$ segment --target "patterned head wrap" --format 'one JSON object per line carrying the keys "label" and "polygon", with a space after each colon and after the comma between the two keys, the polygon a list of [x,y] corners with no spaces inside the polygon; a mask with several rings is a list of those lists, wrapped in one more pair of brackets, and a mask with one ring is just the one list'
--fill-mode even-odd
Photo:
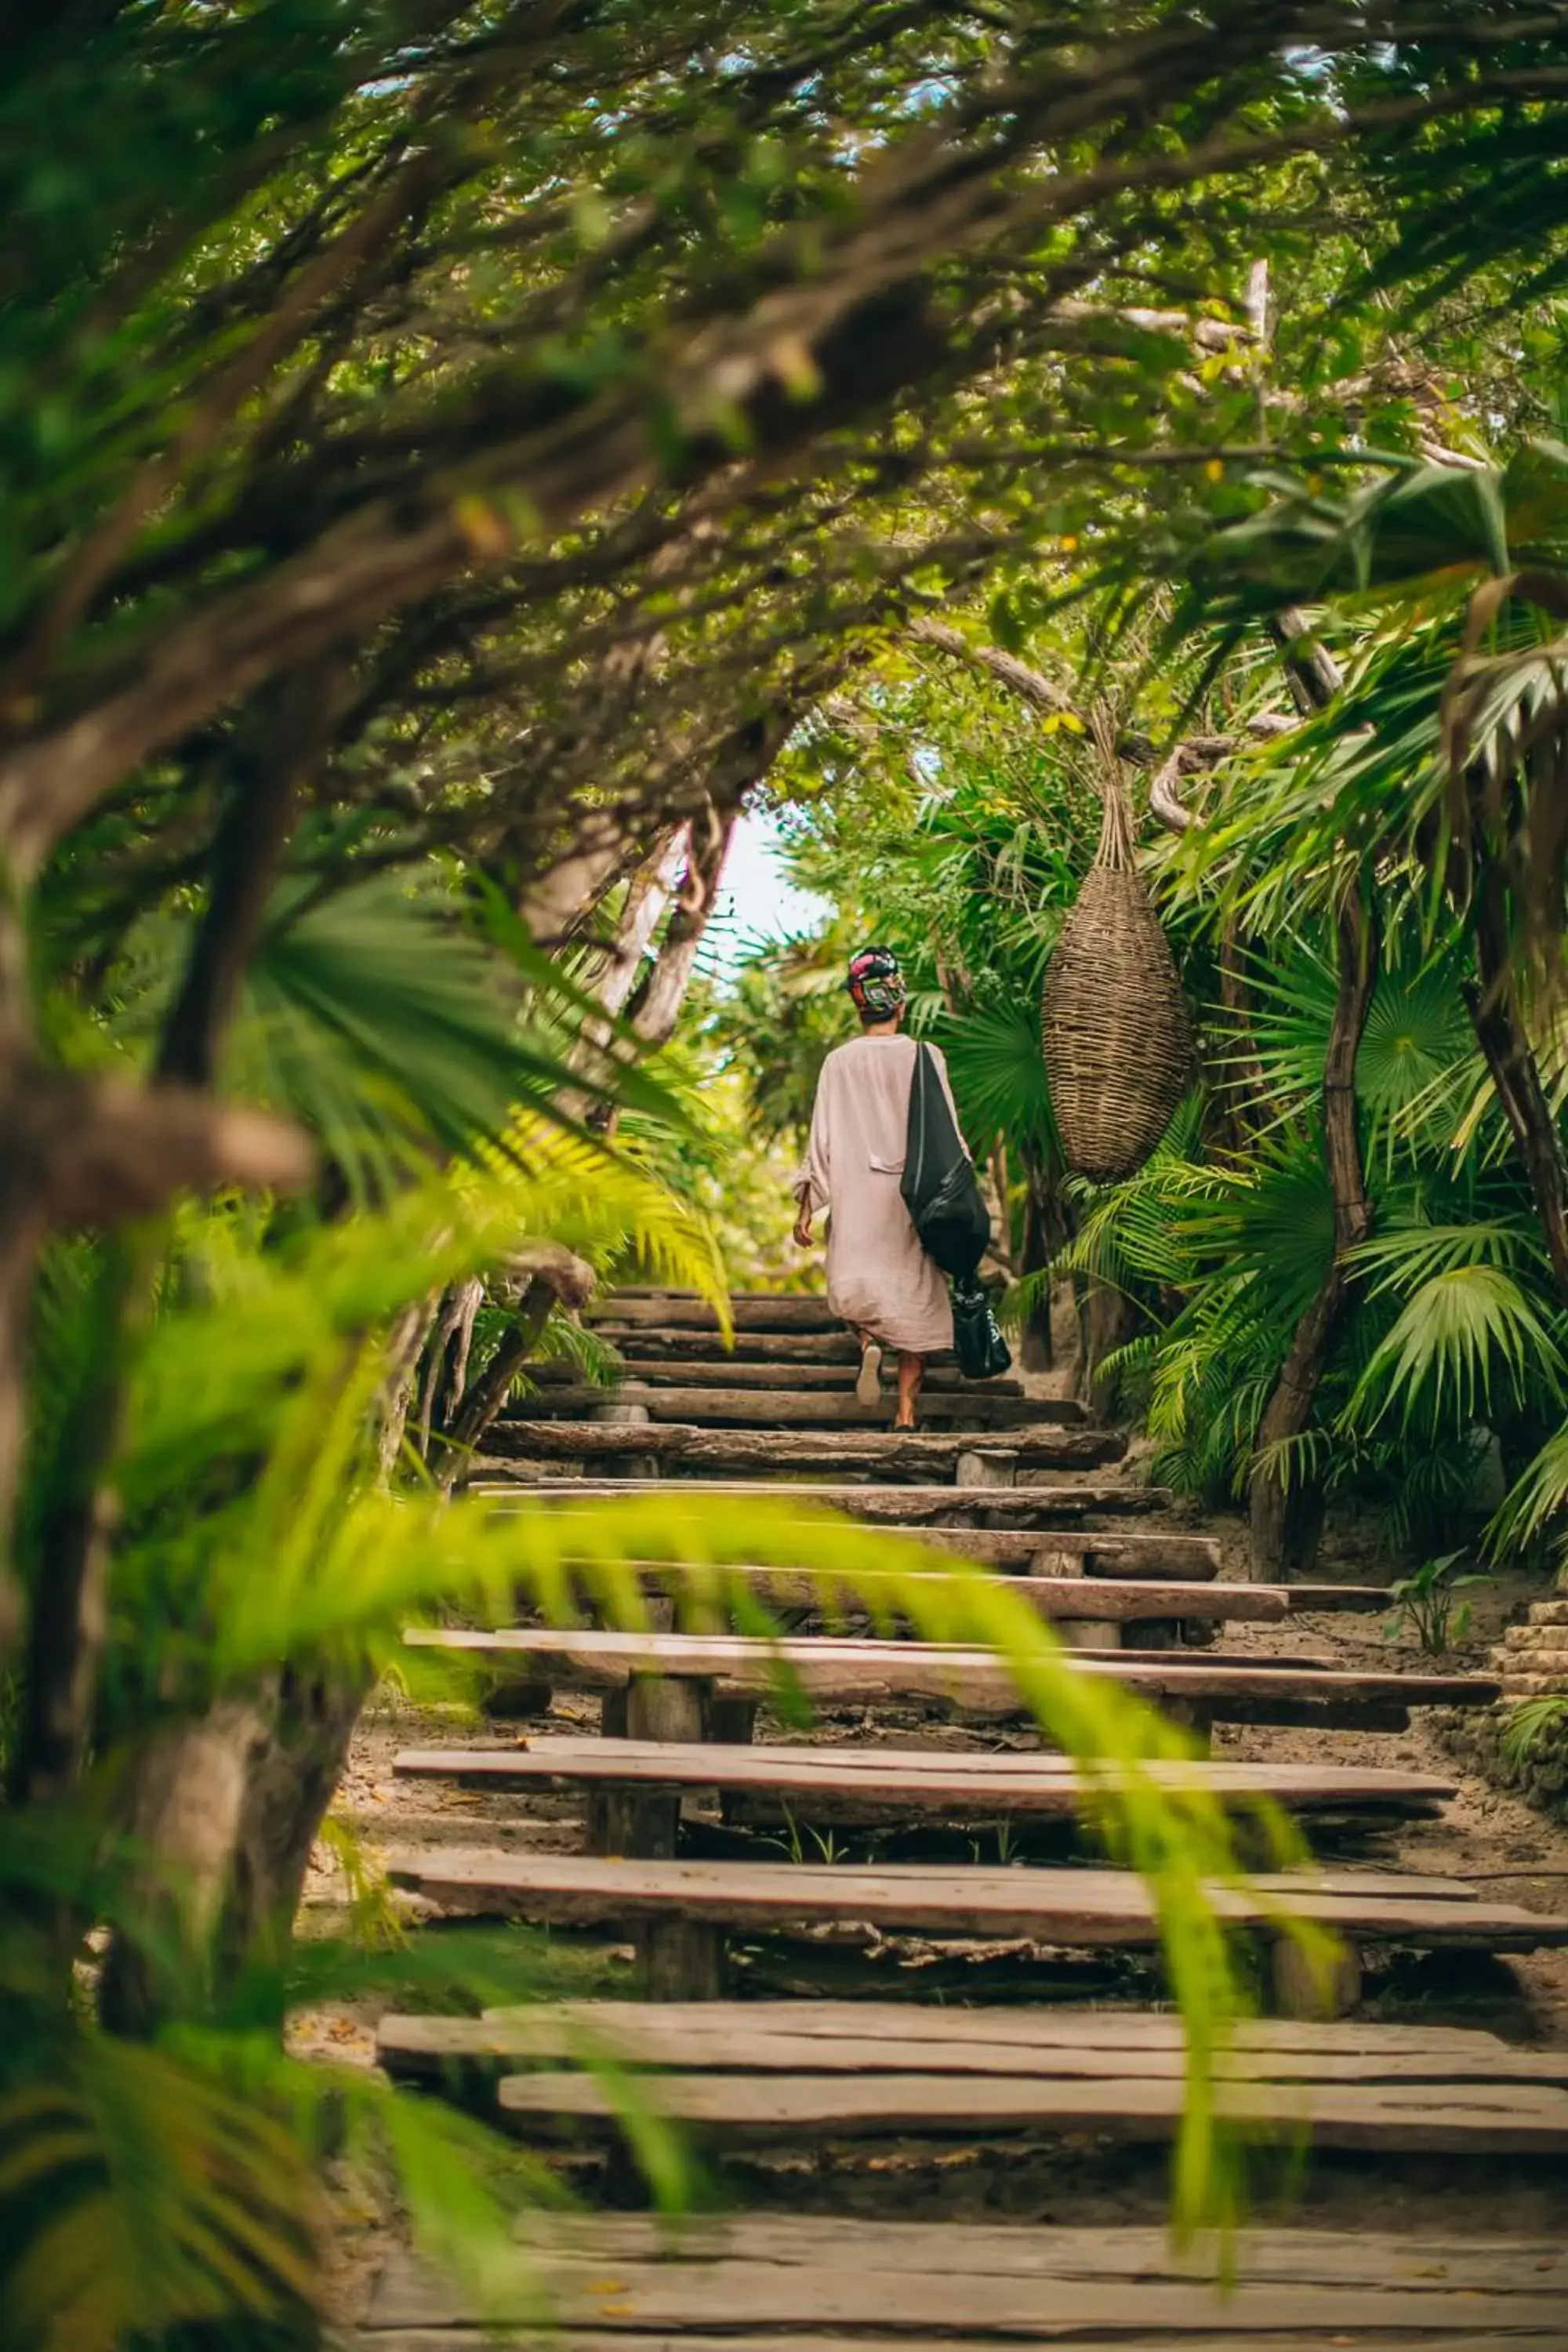
{"label": "patterned head wrap", "polygon": [[879,1023],[892,1019],[907,1002],[907,990],[897,958],[888,950],[873,946],[858,952],[850,961],[845,985],[864,1022]]}

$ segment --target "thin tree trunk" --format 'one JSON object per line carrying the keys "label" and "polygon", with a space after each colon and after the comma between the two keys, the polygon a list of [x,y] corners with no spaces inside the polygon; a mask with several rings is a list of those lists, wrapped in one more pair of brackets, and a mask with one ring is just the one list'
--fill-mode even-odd
{"label": "thin tree trunk", "polygon": [[1521,1012],[1510,954],[1502,877],[1493,860],[1486,858],[1478,875],[1471,913],[1479,979],[1464,989],[1472,1025],[1525,1171],[1558,1292],[1568,1302],[1568,1172],[1558,1127],[1542,1087],[1536,1059]]}
{"label": "thin tree trunk", "polygon": [[522,1297],[512,1329],[506,1335],[471,1390],[460,1400],[448,1426],[438,1433],[431,1454],[442,1492],[449,1494],[479,1442],[504,1406],[513,1382],[535,1349],[557,1295],[556,1286],[542,1276],[534,1276]]}
{"label": "thin tree trunk", "polygon": [[686,873],[652,971],[628,1010],[632,1028],[647,1047],[662,1047],[673,1034],[694,975],[700,949],[716,906],[725,864],[739,816],[738,806],[724,816],[711,811],[705,838],[699,840],[695,824]]}
{"label": "thin tree trunk", "polygon": [[[95,1299],[97,1328],[86,1371],[68,1410],[68,1428],[52,1447],[56,1481],[39,1534],[37,1586],[30,1627],[22,1732],[12,1768],[12,1791],[26,1801],[58,1796],[75,1783],[86,1759],[105,1638],[113,1500],[104,1482],[121,1427],[124,1359],[130,1328],[145,1305],[153,1264],[143,1244],[108,1241]],[[238,773],[214,846],[209,893],[156,1059],[159,1080],[205,1087],[211,1082],[288,835],[298,786],[325,749],[335,671],[319,665],[271,695]]]}
{"label": "thin tree trunk", "polygon": [[142,1908],[153,1932],[144,1942],[117,1933],[105,1961],[99,2001],[103,2022],[117,2033],[150,2036],[177,1989],[169,1969],[203,1967],[227,1896],[234,1852],[244,1811],[247,1776],[267,1733],[276,1695],[270,1692],[220,1699],[198,1720],[179,1722],[156,1734],[136,1759],[126,1829],[139,1850],[149,1857],[141,1889]]}
{"label": "thin tree trunk", "polygon": [[[1019,1152],[1026,1178],[1019,1273],[1024,1277],[1046,1273],[1068,1234],[1062,1203],[1055,1194],[1048,1160],[1026,1144]],[[1055,1369],[1051,1287],[1047,1284],[1028,1311],[1021,1334],[1021,1361],[1025,1370],[1042,1371]]]}
{"label": "thin tree trunk", "polygon": [[355,1729],[374,1677],[367,1671],[299,1674],[285,1669],[279,1681],[272,1719],[247,1753],[240,1802],[235,1818],[217,1948],[219,1970],[230,1977],[255,1959],[282,1955],[287,1949],[315,1841],[343,1770]]}
{"label": "thin tree trunk", "polygon": [[1304,1433],[1350,1301],[1346,1253],[1367,1236],[1372,1220],[1359,1142],[1354,1078],[1356,1058],[1376,978],[1378,941],[1375,923],[1353,878],[1345,887],[1336,916],[1338,983],[1322,1089],[1323,1147],[1333,1202],[1333,1252],[1318,1293],[1297,1326],[1283,1368],[1258,1426],[1250,1483],[1251,1559],[1254,1579],[1279,1581],[1310,1566],[1321,1522],[1321,1493],[1316,1482],[1288,1481],[1270,1452]]}

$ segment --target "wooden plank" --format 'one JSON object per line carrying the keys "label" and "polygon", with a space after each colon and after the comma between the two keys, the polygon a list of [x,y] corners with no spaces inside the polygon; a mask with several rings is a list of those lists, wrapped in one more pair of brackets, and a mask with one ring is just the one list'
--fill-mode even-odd
{"label": "wooden plank", "polygon": [[[929,1482],[904,1486],[770,1479],[599,1479],[546,1476],[524,1483],[514,1478],[499,1483],[481,1475],[475,1489],[500,1504],[532,1508],[542,1500],[574,1503],[627,1497],[656,1498],[675,1515],[686,1510],[702,1521],[709,1501],[759,1501],[806,1510],[838,1509],[865,1521],[909,1526],[938,1523],[947,1514],[959,1520],[979,1511],[1037,1528],[1058,1515],[1144,1514],[1163,1510],[1172,1500],[1168,1490],[1121,1482],[1083,1479],[1049,1487],[969,1490]],[[503,1466],[480,1456],[479,1471]]]}
{"label": "wooden plank", "polygon": [[[1011,1571],[1055,1575],[1078,1573],[1112,1580],[1171,1579],[1208,1583],[1218,1578],[1219,1549],[1213,1539],[1142,1528],[1113,1531],[1076,1527],[1005,1528],[943,1527],[926,1528],[892,1526],[879,1529],[886,1546],[885,1565],[893,1570],[930,1562],[933,1552]],[[538,1488],[518,1486],[476,1488],[503,1508],[536,1507],[540,1500],[563,1508],[567,1498],[595,1500],[626,1492],[620,1484],[587,1480],[549,1482]],[[657,1492],[677,1525],[699,1517],[710,1492],[733,1490],[655,1481],[637,1491],[644,1496]],[[1289,1596],[1292,1587],[1224,1587],[1226,1591],[1265,1591]],[[809,1568],[810,1541],[803,1535],[800,1559],[788,1566]],[[792,1499],[796,1488],[766,1490]],[[1377,1594],[1379,1606],[1386,1604],[1386,1595]]]}
{"label": "wooden plank", "polygon": [[[861,1350],[851,1334],[842,1328],[816,1332],[737,1332],[731,1345],[713,1328],[689,1327],[657,1328],[607,1318],[595,1321],[594,1328],[626,1362],[701,1360],[727,1366],[739,1361],[780,1364],[820,1364],[858,1367]],[[932,1359],[932,1365],[958,1377],[955,1359],[951,1354]]]}
{"label": "wooden plank", "polygon": [[[629,1448],[625,1427],[617,1423],[500,1422],[487,1433],[487,1448],[494,1454],[544,1460],[592,1460],[631,1451],[667,1465],[689,1466],[693,1471],[861,1470],[927,1482],[951,1476],[967,1441],[961,1433],[896,1433],[890,1429],[802,1431],[706,1429],[682,1423],[658,1423],[638,1428],[635,1446]],[[1023,1465],[1057,1469],[1092,1467],[1117,1460],[1125,1451],[1125,1439],[1110,1431],[1030,1424],[1008,1431],[1008,1444]]]}
{"label": "wooden plank", "polygon": [[[695,1297],[642,1296],[619,1291],[584,1309],[584,1320],[596,1327],[605,1323],[662,1330],[718,1330],[718,1320],[711,1307]],[[756,1294],[733,1295],[729,1303],[731,1324],[737,1332],[841,1332],[843,1320],[832,1313],[824,1296],[817,1294]]]}
{"label": "wooden plank", "polygon": [[[910,2134],[973,2137],[1012,2131],[1090,2132],[1127,2139],[1173,2137],[1183,2120],[1186,2094],[1183,2080],[989,2078],[920,2074],[769,2076],[666,2074],[646,2086],[647,2099],[667,2119],[745,2143]],[[1568,2155],[1568,2092],[1522,2084],[1285,2084],[1220,2080],[1215,2087],[1215,2114],[1256,2136],[1289,2140],[1301,2136],[1321,2147],[1395,2149],[1402,2153]],[[596,2077],[574,2071],[504,2076],[496,2092],[500,2114],[515,2126],[598,2125],[618,2137],[623,2102]]]}
{"label": "wooden plank", "polygon": [[[902,2039],[881,2035],[819,2037],[806,2042],[792,2027],[769,2023],[767,2002],[759,2002],[750,2022],[733,2023],[729,2004],[679,2003],[677,2017],[641,2011],[630,2025],[616,2015],[617,2002],[567,2012],[525,2010],[479,2018],[384,2017],[377,2032],[378,2061],[401,2078],[431,2079],[458,2065],[482,2074],[595,2059],[640,2070],[771,2077],[899,2074],[1038,2081],[1185,2083],[1189,2061],[1185,2047],[1174,2042],[1141,2047],[1091,2042],[1022,2045],[1009,2037],[1005,2011],[992,2012],[992,2040],[945,2036],[941,2017],[910,2008]],[[1221,2052],[1215,2061],[1217,2080],[1314,2085],[1381,2084],[1407,2093],[1416,2086],[1488,2085],[1505,2097],[1518,2085],[1552,2090],[1568,2116],[1568,2057],[1502,2049],[1467,2053],[1440,2046],[1426,2053],[1380,2049],[1373,2034],[1338,2050],[1247,2049]],[[719,2022],[700,2013],[705,2007],[728,2012]]]}
{"label": "wooden plank", "polygon": [[[994,1756],[922,1750],[700,1744],[683,1746],[651,1741],[535,1738],[506,1747],[405,1750],[395,1759],[395,1771],[403,1777],[452,1780],[472,1787],[521,1786],[542,1781],[581,1786],[623,1781],[678,1790],[764,1790],[797,1800],[839,1795],[876,1804],[942,1813],[955,1809],[1071,1815],[1079,1809],[1082,1776],[1071,1759],[1058,1754]],[[1452,1784],[1425,1774],[1368,1768],[1194,1760],[1147,1762],[1142,1770],[1161,1788],[1205,1790],[1222,1801],[1248,1802],[1261,1795],[1297,1811],[1430,1809],[1455,1792]]]}
{"label": "wooden plank", "polygon": [[[393,1879],[450,1906],[557,1922],[625,1924],[668,1914],[706,1920],[730,1931],[763,1930],[803,1922],[851,1921],[942,1937],[1016,1937],[1067,1947],[1150,1948],[1161,1939],[1150,1893],[1142,1880],[1128,1873],[1034,1869],[933,1872],[912,1865],[881,1866],[616,1861],[613,1858],[449,1851],[395,1862]],[[1352,1937],[1431,1948],[1459,1943],[1500,1951],[1568,1946],[1568,1919],[1530,1912],[1510,1904],[1375,1892],[1321,1891],[1303,1882],[1284,1897],[1248,1888],[1211,1886],[1208,1896],[1217,1916],[1235,1927],[1274,1928],[1280,1907]]]}
{"label": "wooden plank", "polygon": [[[894,1691],[985,1708],[1026,1706],[1010,1664],[990,1649],[926,1643],[808,1637],[768,1641],[742,1636],[516,1627],[491,1630],[413,1626],[403,1635],[406,1643],[501,1655],[525,1654],[558,1685],[584,1688],[616,1688],[636,1673],[691,1676],[722,1685],[729,1695],[765,1695],[786,1671],[805,1691],[823,1698]],[[1299,1667],[1285,1660],[1216,1663],[1206,1652],[1122,1652],[1096,1655],[1080,1651],[1058,1654],[1056,1666],[1071,1674],[1109,1678],[1145,1695],[1267,1702],[1273,1696],[1451,1706],[1490,1704],[1500,1687],[1493,1677],[1353,1671],[1319,1663]]]}
{"label": "wooden plank", "polygon": [[[728,1355],[709,1360],[695,1357],[636,1357],[627,1362],[624,1377],[629,1382],[656,1387],[807,1391],[848,1395],[853,1392],[859,1361],[858,1349],[847,1340],[841,1361],[751,1360]],[[954,1364],[927,1363],[923,1392],[930,1396],[960,1394],[978,1398],[1023,1399],[1023,1382],[1013,1375],[983,1381],[966,1381]],[[528,1367],[531,1380],[562,1388],[581,1381],[580,1370],[568,1359],[547,1359]],[[1082,1404],[1072,1398],[1036,1400],[1038,1418],[1075,1424],[1088,1418]],[[884,1379],[887,1394],[892,1394],[892,1381]]]}
{"label": "wooden plank", "polygon": [[[896,1410],[896,1397],[889,1390],[874,1406],[860,1405],[854,1394],[777,1387],[664,1386],[627,1377],[608,1389],[601,1385],[547,1386],[509,1406],[498,1427],[530,1426],[542,1420],[586,1415],[608,1402],[637,1403],[646,1408],[653,1423],[749,1429],[889,1430]],[[1023,1428],[1043,1423],[1067,1426],[1067,1417],[1041,1411],[1024,1397],[938,1390],[926,1400],[922,1413],[944,1425],[969,1431]]]}
{"label": "wooden plank", "polygon": [[[677,2352],[704,2339],[691,2331],[623,2329],[613,2336],[574,2327],[559,2332],[552,2326],[541,2331],[502,2326],[487,2339],[510,2352],[549,2352],[563,2341],[574,2352]],[[847,2336],[814,2328],[808,2333],[738,2326],[722,2334],[723,2352],[893,2352],[910,2340],[858,2331]],[[1378,2331],[1374,2352],[1499,2352],[1500,2338],[1494,2329],[1483,2336],[1423,2326],[1418,2333]],[[1225,2329],[1222,2318],[1203,2340],[1222,2352],[1322,2352],[1325,2338],[1319,2328],[1283,2334],[1271,2329],[1267,2336]],[[474,2328],[387,2328],[374,2337],[382,2352],[471,2352],[479,2339]],[[1005,2342],[1019,2348],[1037,2345],[1127,2347],[1123,2332],[1064,2335],[1047,2322],[1049,2335],[1011,2330]],[[991,2352],[1000,2339],[946,2330],[923,2341],[942,2352]],[[1561,2333],[1510,2329],[1508,2345],[1562,2352]],[[1140,2338],[1140,2345],[1171,2347],[1180,2340],[1163,2335]]]}
{"label": "wooden plank", "polygon": [[[1400,2328],[1484,2336],[1489,2328],[1561,2343],[1562,2296],[1554,2287],[1472,2286],[1450,2262],[1420,2277],[1404,2266],[1390,2279],[1243,2280],[1228,2292],[1201,2274],[1172,2275],[1164,2264],[1146,2277],[1061,2271],[1042,2275],[922,2264],[910,2230],[902,2262],[865,2260],[846,2243],[841,2260],[784,2263],[722,2256],[681,2260],[677,2241],[660,2260],[609,2262],[589,2251],[563,2256],[540,2249],[519,2253],[515,2275],[493,2278],[487,2315],[490,2324],[594,2329],[613,2339],[660,2331],[722,2336],[731,2347],[773,2341],[773,2330],[850,2331],[863,2343],[961,2338],[1036,2342],[1228,2345],[1251,2336],[1316,2343],[1376,2329],[1380,2344]],[[400,2263],[377,2294],[373,2327],[380,2342],[391,2329],[479,2326],[458,2290],[439,2276]],[[941,2225],[920,2233],[940,2239]]]}
{"label": "wooden plank", "polygon": [[[813,2270],[862,2269],[899,2275],[1137,2280],[1153,2284],[1214,2278],[1218,2266],[1215,2251],[1204,2242],[1178,2248],[1167,2229],[1131,2222],[1103,2228],[1013,2223],[858,2220],[819,2213],[754,2210],[724,2217],[684,2216],[678,2233],[647,2214],[574,2216],[552,2211],[543,2226],[521,2220],[515,2233],[523,2243],[541,2236],[547,2258],[592,2270],[654,2263],[695,2266],[719,2262]],[[1540,2294],[1544,2277],[1568,2282],[1568,2248],[1560,2238],[1254,2227],[1239,2233],[1231,2251],[1238,2276],[1256,2284],[1351,2284],[1432,2294]],[[394,2265],[407,2277],[411,2260],[398,2253]],[[377,2324],[379,2295],[373,2304],[369,2324]]]}
{"label": "wooden plank", "polygon": [[[420,2026],[453,2032],[476,2023],[550,2032],[552,2019],[591,2029],[603,2020],[613,2032],[680,2034],[687,2028],[722,2036],[767,2030],[790,2040],[809,2071],[819,2067],[818,2048],[839,2040],[900,2041],[916,2032],[939,2037],[944,2045],[1003,2043],[1013,2051],[1184,2053],[1188,2042],[1185,2022],[1176,2009],[1083,2008],[1066,2004],[925,2008],[910,2001],[806,1998],[716,2002],[588,2001],[490,2008],[479,2019],[422,2018]],[[1519,2055],[1553,2069],[1568,2066],[1568,2053],[1520,2051],[1484,2029],[1354,2021],[1333,2021],[1243,2017],[1231,2024],[1231,2046],[1264,2064],[1357,2053],[1484,2063]]]}
{"label": "wooden plank", "polygon": [[[1127,1623],[1142,1620],[1201,1619],[1221,1622],[1278,1622],[1289,1614],[1288,1588],[1150,1580],[1018,1575],[989,1576],[975,1569],[969,1573],[984,1586],[1015,1594],[1047,1618]],[[941,1570],[928,1570],[918,1556],[902,1568],[894,1563],[846,1575],[747,1563],[727,1563],[721,1573],[773,1606],[816,1608],[854,1606],[857,1597],[882,1608],[889,1605],[896,1581],[918,1574],[942,1586]],[[710,1571],[693,1570],[676,1561],[638,1560],[634,1565],[646,1586],[679,1596]],[[967,1586],[962,1579],[952,1586],[953,1599],[961,1601]]]}

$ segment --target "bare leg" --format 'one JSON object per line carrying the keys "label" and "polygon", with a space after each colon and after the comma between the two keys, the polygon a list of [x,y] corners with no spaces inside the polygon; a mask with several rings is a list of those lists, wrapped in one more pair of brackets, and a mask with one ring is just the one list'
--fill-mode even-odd
{"label": "bare leg", "polygon": [[924,1360],[920,1354],[900,1351],[898,1369],[898,1412],[894,1427],[902,1430],[913,1430],[917,1425],[917,1411],[923,1380]]}

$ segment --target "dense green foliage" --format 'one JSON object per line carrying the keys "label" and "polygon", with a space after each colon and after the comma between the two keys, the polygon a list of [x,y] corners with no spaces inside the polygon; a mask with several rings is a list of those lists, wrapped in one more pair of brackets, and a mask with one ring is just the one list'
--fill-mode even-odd
{"label": "dense green foliage", "polygon": [[[100,2351],[196,2323],[314,2326],[313,2179],[327,2145],[395,2161],[411,2207],[448,2252],[495,2219],[475,2134],[280,2056],[289,2003],[371,1963],[291,1942],[304,1861],[365,1691],[409,1612],[579,1606],[552,1525],[450,1496],[498,1404],[547,1331],[594,1360],[570,1314],[592,1281],[645,1266],[719,1289],[708,1207],[777,1171],[840,1005],[821,942],[744,981],[746,1051],[779,1080],[742,1101],[742,1040],[699,1025],[648,1070],[689,982],[729,824],[759,791],[796,802],[810,877],[908,951],[1001,1196],[1004,1254],[1024,1282],[1067,1249],[1125,1283],[1156,1328],[1128,1358],[1194,1482],[1233,1485],[1271,1427],[1266,1392],[1316,1272],[1334,1307],[1310,1423],[1266,1462],[1391,1480],[1414,1527],[1484,1426],[1520,1474],[1502,1533],[1534,1536],[1561,1507],[1563,1445],[1532,1424],[1559,1381],[1568,1249],[1552,1046],[1563,846],[1557,801],[1560,454],[1386,488],[1477,423],[1518,446],[1554,427],[1568,32],[1561,9],[1053,0],[677,0],[0,4],[0,1640],[7,1801],[0,1818],[0,2342]],[[1235,917],[1269,1116],[1244,1108],[1230,1035],[1210,1023],[1208,1082],[1142,1180],[1086,1203],[1065,1172],[1035,1049],[1039,974],[1095,835],[1095,761],[1109,739],[1143,766],[1194,724],[1228,739],[1198,826],[1158,879],[1194,995],[1212,998]],[[1194,2053],[1179,2210],[1215,2208],[1209,2068],[1237,1990],[1202,1885],[1234,1863],[1211,1809],[1159,1800],[1133,1761],[1168,1738],[1143,1712],[1065,1671],[1036,1619],[956,1585],[910,1580],[914,1622],[996,1640],[1061,1743],[1105,1767],[1104,1834],[1153,1881]],[[1313,1088],[1343,999],[1347,877],[1383,959],[1360,1064],[1373,1220],[1354,1248],[1317,1213]],[[1260,621],[1327,597],[1349,691],[1256,761],[1235,740],[1284,685]],[[983,635],[1058,675],[1027,735],[946,667]],[[627,1546],[692,1542],[644,1510],[574,1528],[605,1612],[633,1615]],[[695,1572],[801,1545],[746,1510],[713,1516]],[[887,648],[947,604],[964,623],[952,647]],[[866,1539],[816,1527],[823,1569],[852,1576]],[[513,1942],[478,1957],[476,1984],[517,1985]],[[737,1262],[774,1269],[755,1213]]]}

